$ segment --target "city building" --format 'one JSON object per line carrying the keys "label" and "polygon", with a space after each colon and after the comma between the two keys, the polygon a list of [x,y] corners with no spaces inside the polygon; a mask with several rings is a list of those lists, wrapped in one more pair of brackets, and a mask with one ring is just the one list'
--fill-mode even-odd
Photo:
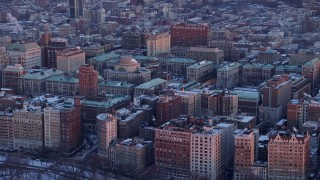
{"label": "city building", "polygon": [[11,65],[20,64],[26,69],[31,69],[35,67],[40,67],[42,66],[41,55],[41,50],[40,46],[36,43],[32,42],[34,43],[27,43],[23,44],[15,43],[8,45],[6,51],[7,49],[7,54],[10,60],[10,63]]}
{"label": "city building", "polygon": [[192,47],[187,50],[186,51],[186,58],[189,58],[194,60],[201,61],[205,60],[210,61],[214,64],[222,64],[224,60],[224,52],[218,48],[214,48],[196,47]]}
{"label": "city building", "polygon": [[105,22],[105,18],[106,14],[105,9],[98,7],[91,7],[93,8],[88,7],[86,8],[84,8],[83,13],[83,17],[84,19],[88,19],[90,24],[95,24],[99,25],[104,22]]}
{"label": "city building", "polygon": [[207,102],[208,104],[208,114],[211,116],[216,116],[223,115],[227,116],[236,115],[238,114],[238,95],[229,93],[223,91],[222,93],[214,93],[209,95],[208,98]]}
{"label": "city building", "polygon": [[86,65],[81,65],[79,69],[78,77],[79,79],[79,95],[81,96],[85,96],[87,99],[92,100],[96,99],[96,98],[98,94],[98,73],[92,66]]}
{"label": "city building", "polygon": [[303,74],[305,78],[309,78],[311,80],[311,84],[312,94],[314,94],[318,93],[320,77],[320,59],[318,58],[316,58],[302,65],[302,76]]}
{"label": "city building", "polygon": [[106,81],[98,84],[99,93],[104,92],[107,94],[113,94],[118,95],[116,94],[127,95],[133,95],[134,91],[134,84],[131,84],[127,82],[113,81]]}
{"label": "city building", "polygon": [[58,95],[64,95],[66,96],[75,95],[79,93],[79,79],[71,77],[63,76],[54,76],[47,78],[45,84],[46,86],[45,88],[47,93]]}
{"label": "city building", "polygon": [[282,118],[286,116],[287,110],[287,104],[290,102],[291,98],[291,90],[292,84],[290,80],[289,79],[288,75],[275,75],[272,79],[268,80],[267,84],[266,85],[263,89],[263,95],[262,106],[259,108],[261,120],[263,120],[271,125],[273,125]]}
{"label": "city building", "polygon": [[171,43],[171,37],[168,31],[164,33],[152,33],[148,35],[146,42],[147,52],[147,56],[155,57],[161,54],[168,53],[170,53]]}
{"label": "city building", "polygon": [[161,90],[165,88],[167,84],[167,81],[163,79],[159,78],[156,78],[144,83],[139,85],[135,87],[134,91],[134,95],[136,96],[145,95],[152,95],[157,93]]}
{"label": "city building", "polygon": [[50,38],[50,40],[48,40],[48,45],[44,47],[44,51],[43,66],[49,68],[57,68],[57,53],[60,51],[67,49],[68,44],[68,40],[64,38],[60,38],[56,37],[57,38]]}
{"label": "city building", "polygon": [[123,56],[123,57],[119,59],[117,63],[114,65],[114,69],[108,69],[104,70],[104,76],[106,80],[111,81],[115,81],[128,82],[137,85],[147,82],[151,80],[151,72],[149,69],[141,68],[139,63],[131,56]]}
{"label": "city building", "polygon": [[177,25],[172,25],[171,28],[171,46],[177,46],[192,47],[203,46],[207,46],[209,41],[209,34],[210,28],[208,24],[200,24],[196,25],[188,24],[179,24]]}
{"label": "city building", "polygon": [[254,163],[255,159],[255,136],[252,130],[239,130],[235,132],[235,138],[234,159],[234,169],[233,173],[234,173],[233,179],[237,180],[244,179],[250,179],[251,171],[251,165]]}
{"label": "city building", "polygon": [[56,109],[53,107],[47,107],[43,109],[44,115],[44,144],[45,148],[52,149],[59,149],[60,145],[61,136],[60,127],[60,111]]}
{"label": "city building", "polygon": [[211,180],[217,180],[221,179],[223,171],[222,166],[222,160],[223,162],[222,156],[224,149],[222,149],[222,138],[223,134],[221,129],[214,129],[209,127],[205,127],[202,131],[191,133],[191,146],[190,169],[191,173],[200,177],[204,177]]}
{"label": "city building", "polygon": [[197,92],[189,91],[180,91],[182,92],[177,92],[177,95],[181,97],[181,114],[185,115],[190,116],[196,117],[201,115],[201,93]]}
{"label": "city building", "polygon": [[278,52],[275,50],[267,50],[265,51],[259,51],[258,55],[258,59],[259,63],[266,64],[272,64],[277,61],[278,61],[280,57],[279,52]]}
{"label": "city building", "polygon": [[202,61],[187,67],[187,80],[189,81],[193,81],[201,83],[206,81],[212,78],[213,78],[213,63],[210,61],[205,60],[203,61]]}
{"label": "city building", "polygon": [[111,113],[116,111],[117,110],[128,106],[131,100],[130,96],[116,95],[118,96],[111,97],[102,101],[95,101],[83,100],[81,101],[82,109],[81,108],[82,116],[81,114],[82,122],[82,126],[87,130],[96,132],[96,123],[97,125],[96,117],[98,114],[105,113]]}
{"label": "city building", "polygon": [[116,111],[116,116],[118,119],[118,138],[122,139],[131,138],[132,138],[139,135],[139,128],[141,124],[145,121],[145,112],[141,110],[133,111],[129,111],[131,110],[124,108],[122,108]]}
{"label": "city building", "polygon": [[156,112],[157,110],[156,119],[156,123],[160,125],[171,120],[172,119],[178,118],[182,113],[181,111],[182,105],[182,101],[180,96],[175,96],[177,95],[172,96],[166,95],[162,95],[160,96],[159,97],[159,101],[157,101]]}
{"label": "city building", "polygon": [[292,133],[284,132],[279,132],[269,138],[268,149],[268,179],[297,179],[304,180],[309,179],[310,153],[310,134],[301,135]]}
{"label": "city building", "polygon": [[257,89],[243,88],[234,88],[231,92],[232,94],[236,94],[238,97],[238,113],[245,114],[252,116],[257,116],[259,112],[259,106],[260,106],[262,102],[262,98],[261,91],[260,93]]}
{"label": "city building", "polygon": [[69,0],[69,10],[70,18],[78,18],[83,17],[83,10],[85,5],[85,1],[83,0]]}
{"label": "city building", "polygon": [[109,157],[110,148],[110,144],[117,139],[117,118],[110,114],[106,114],[102,113],[102,114],[97,115],[97,129],[98,149],[98,154],[105,157]]}
{"label": "city building", "polygon": [[119,140],[116,144],[111,146],[112,152],[113,157],[110,158],[115,160],[114,161],[114,167],[123,172],[131,172],[137,175],[143,173],[150,164],[150,160],[154,158],[153,149],[153,143],[150,141],[145,141],[141,139],[137,138],[131,138],[127,139]]}
{"label": "city building", "polygon": [[253,163],[251,167],[252,176],[249,177],[252,178],[262,180],[267,180],[268,178],[268,165],[267,167],[268,163],[267,162],[257,161]]}
{"label": "city building", "polygon": [[168,172],[172,174],[171,176],[186,176],[190,170],[191,152],[190,154],[191,146],[191,129],[184,128],[178,126],[180,122],[182,125],[185,120],[174,119],[175,123],[171,122],[163,124],[160,128],[155,128],[155,165],[159,167],[166,168]]}
{"label": "city building", "polygon": [[122,47],[123,49],[132,50],[138,48],[140,48],[142,44],[142,38],[140,33],[133,31],[127,31],[122,34]]}
{"label": "city building", "polygon": [[241,64],[235,62],[222,67],[217,70],[217,81],[216,85],[217,87],[222,89],[227,88],[234,88],[239,83],[239,79],[240,73]]}
{"label": "city building", "polygon": [[242,83],[246,84],[250,84],[255,85],[260,84],[260,83],[269,79],[274,75],[274,66],[270,64],[269,64],[251,63],[253,64],[245,63],[247,64],[243,65],[242,74]]}
{"label": "city building", "polygon": [[290,96],[294,99],[299,99],[303,98],[305,94],[311,94],[311,83],[310,79],[306,78],[302,75],[294,73],[290,74],[289,75],[291,82],[292,80],[292,85],[291,90],[292,96]]}
{"label": "city building", "polygon": [[35,107],[29,106],[25,103],[23,109],[14,111],[13,114],[12,126],[13,128],[13,148],[16,149],[23,150],[21,149],[36,150],[41,150],[44,146],[44,121],[43,112],[41,111],[41,107]]}
{"label": "city building", "polygon": [[57,53],[56,62],[57,66],[56,64],[57,69],[63,71],[63,72],[71,75],[76,73],[80,66],[85,64],[85,53],[81,50],[76,48],[74,49],[68,49],[61,51]]}
{"label": "city building", "polygon": [[28,95],[36,96],[41,95],[44,93],[46,93],[46,80],[51,77],[56,76],[60,76],[64,74],[62,71],[54,69],[32,69],[32,70],[22,76],[23,88],[23,94]]}
{"label": "city building", "polygon": [[167,71],[171,73],[172,75],[177,76],[187,76],[187,67],[192,65],[196,63],[197,61],[191,59],[185,58],[170,58],[164,63],[166,63],[164,71]]}
{"label": "city building", "polygon": [[6,88],[10,88],[14,90],[17,94],[22,94],[23,92],[23,82],[22,77],[27,73],[24,69],[21,64],[17,64],[13,66],[8,66],[4,69],[2,71],[2,87]]}
{"label": "city building", "polygon": [[13,113],[8,113],[10,112],[2,111],[4,112],[0,112],[0,121],[1,125],[0,130],[0,145],[1,149],[5,150],[12,149],[13,147],[13,126],[12,128]]}

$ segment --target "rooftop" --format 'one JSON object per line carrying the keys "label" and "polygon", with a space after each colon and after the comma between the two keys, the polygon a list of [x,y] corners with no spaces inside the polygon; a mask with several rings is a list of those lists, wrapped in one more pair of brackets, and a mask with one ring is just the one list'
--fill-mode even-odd
{"label": "rooftop", "polygon": [[105,81],[107,82],[102,82],[97,85],[100,86],[105,86],[114,87],[118,87],[129,88],[134,87],[134,85],[126,82],[116,81]]}
{"label": "rooftop", "polygon": [[205,60],[200,62],[199,62],[187,67],[187,69],[198,69],[206,66],[214,64],[213,63],[213,62]]}
{"label": "rooftop", "polygon": [[69,83],[79,83],[79,79],[73,77],[59,76],[54,76],[50,77],[46,80],[49,81],[54,82]]}
{"label": "rooftop", "polygon": [[36,80],[40,80],[45,79],[52,76],[63,75],[64,73],[65,72],[55,69],[33,69],[30,71],[21,78],[25,79]]}
{"label": "rooftop", "polygon": [[152,80],[145,83],[139,85],[134,88],[138,89],[150,89],[157,86],[167,82],[166,80],[159,78],[155,78],[157,79],[152,79]]}
{"label": "rooftop", "polygon": [[188,58],[170,58],[166,61],[168,62],[179,63],[190,63],[191,64],[196,63],[196,61]]}
{"label": "rooftop", "polygon": [[40,47],[37,43],[33,42],[32,43],[28,43],[24,44],[14,43],[7,46],[7,51],[14,51],[25,52],[36,49],[40,49]]}

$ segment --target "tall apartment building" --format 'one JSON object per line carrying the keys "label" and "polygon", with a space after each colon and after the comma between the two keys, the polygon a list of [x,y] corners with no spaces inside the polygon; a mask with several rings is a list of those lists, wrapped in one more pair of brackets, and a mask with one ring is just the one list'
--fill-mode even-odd
{"label": "tall apartment building", "polygon": [[195,117],[201,115],[201,93],[197,92],[187,91],[183,92],[177,92],[177,95],[181,97],[181,113],[188,116],[193,116]]}
{"label": "tall apartment building", "polygon": [[83,140],[82,128],[81,119],[81,106],[79,97],[75,96],[77,97],[74,97],[73,102],[67,102],[60,105],[62,106],[58,106],[60,111],[60,120],[61,126],[60,125],[61,138],[61,142],[60,140],[61,147],[60,149],[64,152],[70,153],[80,146]]}
{"label": "tall apartment building", "polygon": [[139,129],[140,125],[144,122],[145,118],[145,112],[141,110],[137,110],[136,112],[132,112],[128,109],[124,108],[122,108],[116,111],[116,115],[118,119],[118,138],[123,139],[131,138],[135,137],[139,135]]}
{"label": "tall apartment building", "polygon": [[280,132],[274,135],[269,138],[268,149],[268,179],[294,179],[305,180],[309,179],[310,154],[310,134],[301,135],[290,133],[282,133]]}
{"label": "tall apartment building", "polygon": [[237,115],[238,113],[238,96],[234,94],[228,93],[223,91],[222,93],[214,93],[209,96],[208,97],[208,114],[212,116],[223,115],[229,116],[232,115]]}
{"label": "tall apartment building", "polygon": [[114,159],[114,167],[122,171],[132,172],[135,174],[139,174],[143,173],[150,163],[150,160],[154,158],[154,154],[152,152],[153,147],[153,143],[150,141],[143,141],[142,139],[136,138],[131,138],[129,139],[125,139],[118,142],[114,145],[112,145],[112,155],[111,159]]}
{"label": "tall apartment building", "polygon": [[45,48],[44,46],[44,51],[43,66],[49,68],[57,68],[57,54],[58,52],[66,49],[68,45],[68,40],[64,38],[50,38],[49,42],[48,40],[48,44]]}
{"label": "tall apartment building", "polygon": [[75,48],[73,49],[69,49],[61,51],[57,53],[57,69],[62,71],[68,74],[75,74],[78,69],[79,71],[79,68],[80,66],[85,64],[85,54],[82,50]]}
{"label": "tall apartment building", "polygon": [[223,162],[222,156],[224,149],[222,149],[222,129],[215,129],[207,127],[201,132],[196,132],[191,134],[191,145],[190,170],[192,174],[201,177],[206,177],[206,179],[217,180],[221,179],[222,173],[224,169],[222,169],[222,160]]}
{"label": "tall apartment building", "polygon": [[1,122],[0,131],[0,145],[1,149],[8,149],[13,148],[13,125],[12,127],[13,114],[8,112],[0,112],[0,124]]}
{"label": "tall apartment building", "polygon": [[262,102],[262,98],[261,91],[260,93],[257,89],[243,88],[234,88],[234,90],[230,91],[233,93],[231,94],[236,94],[238,97],[238,109],[239,113],[244,113],[248,115],[255,116],[257,116],[259,112],[259,106],[260,106]]}
{"label": "tall apartment building", "polygon": [[150,56],[155,57],[161,54],[168,53],[170,53],[171,43],[171,37],[168,31],[163,33],[153,33],[149,34],[147,39],[146,42],[147,52],[147,56]]}
{"label": "tall apartment building", "polygon": [[53,149],[58,149],[60,146],[61,133],[60,130],[60,111],[52,107],[47,107],[45,108],[44,109],[44,145],[46,148]]}
{"label": "tall apartment building", "polygon": [[205,60],[203,61],[202,61],[187,67],[187,77],[188,81],[194,81],[200,83],[204,82],[210,79],[211,78],[213,78],[213,63],[210,61]]}
{"label": "tall apartment building", "polygon": [[218,48],[214,48],[196,47],[190,47],[186,52],[186,57],[194,60],[201,61],[206,60],[210,61],[214,64],[222,64],[224,60],[224,52]]}
{"label": "tall apartment building", "polygon": [[163,96],[159,96],[159,102],[158,100],[156,110],[157,110],[156,119],[156,123],[160,125],[171,120],[172,119],[178,118],[181,114],[182,100],[180,96],[173,96],[161,95]]}
{"label": "tall apartment building", "polygon": [[246,179],[250,179],[251,171],[251,165],[254,163],[255,159],[255,136],[252,130],[239,130],[235,135],[235,139],[234,160],[234,172],[233,170],[234,176],[234,180]]}
{"label": "tall apartment building", "polygon": [[232,63],[218,69],[217,72],[217,81],[216,85],[217,87],[222,89],[227,88],[232,88],[236,86],[239,82],[240,69],[241,65],[242,64],[238,63],[234,62],[236,63]]}
{"label": "tall apartment building", "polygon": [[110,114],[106,114],[102,113],[97,116],[97,130],[98,150],[98,154],[105,157],[109,157],[108,153],[110,152],[110,143],[115,140],[117,139],[117,118],[114,116]]}
{"label": "tall apartment building", "polygon": [[26,74],[27,73],[24,69],[20,64],[17,64],[13,66],[8,66],[3,70],[2,71],[2,87],[7,88],[12,88],[16,93],[21,94],[23,93],[23,85],[22,76]]}
{"label": "tall apartment building", "polygon": [[[155,165],[158,167],[166,168],[169,172],[173,174],[172,177],[178,174],[185,175],[190,171],[190,165],[191,157],[190,159],[191,153],[190,154],[191,146],[191,130],[175,126],[172,122],[165,124],[159,128],[155,129]],[[175,119],[178,124],[179,120]],[[182,123],[184,122],[179,122]]]}
{"label": "tall apartment building", "polygon": [[88,19],[90,24],[95,24],[99,25],[104,22],[105,22],[105,18],[106,14],[105,9],[98,7],[89,8],[91,7],[87,8],[86,7],[83,11],[83,17],[84,19]]}
{"label": "tall apartment building", "polygon": [[315,58],[308,62],[303,65],[302,66],[302,75],[306,76],[305,77],[305,78],[309,78],[311,81],[311,85],[312,93],[314,94],[318,93],[320,77],[320,60],[319,58]]}
{"label": "tall apartment building", "polygon": [[37,66],[40,67],[42,66],[41,55],[41,50],[40,46],[36,43],[32,42],[34,43],[26,43],[24,44],[14,43],[7,46],[7,53],[10,59],[10,63],[11,65],[20,64],[26,69],[31,69]]}
{"label": "tall apartment building", "polygon": [[13,132],[13,147],[16,149],[23,149],[38,150],[43,148],[44,146],[44,121],[43,112],[41,112],[41,107],[29,107],[28,108],[26,104],[24,104],[24,108],[21,110],[17,110],[12,114],[14,114],[12,122]]}
{"label": "tall apartment building", "polygon": [[140,33],[132,31],[127,31],[129,32],[124,32],[122,35],[122,48],[125,49],[132,50],[138,48],[140,48],[142,44],[142,38]]}
{"label": "tall apartment building", "polygon": [[287,110],[287,104],[290,102],[291,98],[291,82],[288,77],[288,75],[275,75],[274,77],[267,82],[267,84],[263,89],[263,95],[262,106],[260,106],[260,114],[263,120],[272,125],[273,125],[279,120],[285,116],[286,116]]}
{"label": "tall apartment building", "polygon": [[171,26],[171,45],[174,46],[194,47],[199,46],[206,46],[208,45],[210,30],[209,26],[206,24],[201,25],[181,24],[177,24],[179,25],[175,25]]}
{"label": "tall apartment building", "polygon": [[84,96],[88,99],[93,100],[97,97],[98,93],[98,73],[92,66],[86,65],[81,65],[79,69],[79,75],[78,73],[79,83],[79,94],[80,96]]}
{"label": "tall apartment building", "polygon": [[83,10],[85,5],[85,1],[83,0],[69,0],[69,8],[70,18],[78,18],[83,17]]}

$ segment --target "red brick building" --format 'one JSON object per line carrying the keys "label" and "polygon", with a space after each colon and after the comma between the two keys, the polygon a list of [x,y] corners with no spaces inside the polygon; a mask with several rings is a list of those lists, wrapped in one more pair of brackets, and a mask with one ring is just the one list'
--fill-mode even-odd
{"label": "red brick building", "polygon": [[190,156],[191,142],[190,144],[191,138],[191,130],[187,128],[181,128],[175,125],[181,123],[178,119],[173,123],[171,122],[163,125],[162,127],[155,130],[155,165],[158,167],[167,168],[171,171],[175,173],[179,172],[181,173],[190,171]]}
{"label": "red brick building", "polygon": [[161,96],[160,95],[159,100],[157,103],[157,116],[156,118],[157,124],[161,125],[162,124],[172,119],[177,118],[181,115],[181,112],[182,100],[180,96]]}
{"label": "red brick building", "polygon": [[171,46],[182,46],[186,47],[201,46],[206,46],[208,45],[209,37],[209,26],[205,24],[206,25],[194,25],[184,24],[180,24],[178,25],[173,25],[171,28]]}
{"label": "red brick building", "polygon": [[80,65],[78,77],[79,79],[79,95],[81,96],[85,96],[87,99],[92,100],[96,99],[96,98],[98,94],[98,72],[95,70],[94,70],[93,66],[86,65],[82,65],[81,67]]}

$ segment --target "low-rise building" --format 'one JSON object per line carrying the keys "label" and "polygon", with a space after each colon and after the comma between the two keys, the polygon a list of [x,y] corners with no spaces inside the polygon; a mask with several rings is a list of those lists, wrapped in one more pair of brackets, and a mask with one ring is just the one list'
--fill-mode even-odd
{"label": "low-rise building", "polygon": [[99,92],[104,92],[108,94],[113,94],[130,95],[128,96],[133,95],[134,89],[134,85],[126,82],[114,81],[106,81],[98,84]]}
{"label": "low-rise building", "polygon": [[202,61],[187,67],[187,80],[189,81],[193,81],[201,83],[212,78],[213,72],[213,63],[210,61],[205,60],[203,61]]}
{"label": "low-rise building", "polygon": [[52,76],[47,79],[45,84],[46,86],[46,93],[49,93],[57,95],[74,95],[78,93],[79,91],[79,79],[71,77],[65,76]]}

